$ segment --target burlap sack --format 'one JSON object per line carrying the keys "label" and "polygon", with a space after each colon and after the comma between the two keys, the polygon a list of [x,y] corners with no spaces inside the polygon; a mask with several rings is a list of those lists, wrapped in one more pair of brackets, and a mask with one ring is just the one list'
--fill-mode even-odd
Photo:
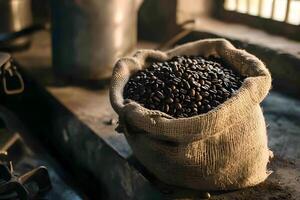
{"label": "burlap sack", "polygon": [[[271,77],[269,72],[260,60],[245,51],[237,49],[229,42],[223,39],[209,39],[188,43],[166,52],[147,50],[138,51],[134,56],[120,59],[115,65],[111,82],[110,93],[111,104],[119,116],[120,124],[135,155],[144,166],[161,180],[169,184],[203,190],[219,190],[236,189],[255,185],[265,180],[270,173],[267,169],[267,164],[272,154],[267,145],[266,125],[262,111],[259,104],[265,98],[271,86]],[[164,61],[177,55],[196,55],[207,56],[212,55],[224,58],[229,63],[242,75],[247,76],[238,92],[228,100],[214,109],[207,113],[192,117],[176,119],[164,113],[147,109],[132,100],[123,100],[123,89],[130,76],[137,71],[146,67],[155,60]]]}

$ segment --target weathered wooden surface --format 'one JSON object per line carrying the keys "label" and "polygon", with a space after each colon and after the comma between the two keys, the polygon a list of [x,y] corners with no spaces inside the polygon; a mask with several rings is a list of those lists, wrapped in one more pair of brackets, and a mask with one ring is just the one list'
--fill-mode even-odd
{"label": "weathered wooden surface", "polygon": [[[59,131],[53,134],[53,138],[60,140],[56,145],[66,151],[67,155],[71,155],[75,159],[84,159],[89,161],[83,165],[91,171],[99,179],[105,184],[110,184],[109,186],[105,185],[111,193],[115,187],[123,187],[117,191],[126,193],[125,197],[132,198],[149,199],[154,197],[158,198],[162,195],[168,198],[174,199],[191,198],[198,198],[201,196],[199,192],[171,187],[161,183],[133,162],[131,162],[132,158],[132,153],[123,135],[119,134],[114,131],[115,126],[108,123],[111,119],[116,119],[116,115],[109,104],[108,93],[107,89],[91,89],[84,87],[66,85],[64,82],[60,82],[52,76],[50,64],[49,35],[45,33],[35,35],[35,43],[29,52],[15,54],[16,58],[33,77],[49,92],[56,102],[51,104],[59,104],[67,109],[72,114],[66,116],[66,118],[54,124]],[[263,103],[264,112],[268,126],[269,145],[275,154],[275,158],[271,161],[270,168],[274,172],[266,182],[257,186],[252,188],[224,193],[213,193],[211,199],[300,199],[300,150],[299,146],[300,142],[300,101],[295,99],[289,98],[276,92],[272,92]],[[137,197],[133,193],[142,190],[145,194],[140,193]],[[58,110],[53,117],[60,118]],[[105,145],[105,150],[101,147]],[[102,172],[107,169],[107,173]]]}

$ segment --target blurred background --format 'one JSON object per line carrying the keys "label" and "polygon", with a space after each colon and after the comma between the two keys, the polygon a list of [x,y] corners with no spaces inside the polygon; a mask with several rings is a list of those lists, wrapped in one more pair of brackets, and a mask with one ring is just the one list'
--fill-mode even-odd
{"label": "blurred background", "polygon": [[[226,38],[239,48],[245,49],[262,60],[273,74],[273,90],[263,104],[264,112],[267,121],[270,147],[275,153],[277,159],[272,166],[275,172],[266,185],[248,190],[217,194],[213,199],[249,199],[256,195],[257,199],[291,199],[300,197],[299,167],[300,151],[299,147],[300,139],[300,69],[300,0],[294,0],[60,0],[0,0],[0,84],[0,126],[0,165],[6,165],[0,172],[0,197],[13,199],[17,195],[22,199],[44,196],[49,199],[161,199],[166,196],[171,199],[194,198],[201,196],[200,192],[175,188],[161,183],[136,161],[123,135],[118,134],[114,131],[118,120],[109,103],[108,96],[108,86],[114,64],[120,57],[132,55],[136,50],[143,48],[161,50],[166,50],[186,42],[209,38]],[[12,187],[5,185],[13,177],[19,177]],[[1,172],[8,175],[1,178]]]}

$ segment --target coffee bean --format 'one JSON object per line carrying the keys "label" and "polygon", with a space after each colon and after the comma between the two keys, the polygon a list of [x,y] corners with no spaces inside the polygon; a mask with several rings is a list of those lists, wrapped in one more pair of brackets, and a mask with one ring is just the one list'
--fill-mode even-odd
{"label": "coffee bean", "polygon": [[158,92],[156,93],[158,98],[163,99],[164,99],[164,97],[163,93],[159,92],[161,91],[156,91]]}
{"label": "coffee bean", "polygon": [[185,80],[184,83],[184,85],[186,89],[190,89],[191,88],[189,83],[187,83],[189,82]]}
{"label": "coffee bean", "polygon": [[178,78],[174,78],[174,82],[175,81],[179,83],[181,82],[181,79]]}
{"label": "coffee bean", "polygon": [[183,94],[187,94],[187,90],[183,89],[180,89],[180,92]]}
{"label": "coffee bean", "polygon": [[211,105],[209,104],[207,104],[205,108],[206,110],[210,110],[211,109]]}
{"label": "coffee bean", "polygon": [[149,78],[152,80],[156,80],[157,78],[157,77],[153,75]]}
{"label": "coffee bean", "polygon": [[169,105],[167,104],[165,105],[164,106],[163,111],[166,113],[170,112],[169,111]]}
{"label": "coffee bean", "polygon": [[174,100],[170,97],[169,97],[166,99],[166,103],[170,104],[173,103]]}
{"label": "coffee bean", "polygon": [[209,104],[210,101],[208,99],[204,99],[203,102],[205,104]]}
{"label": "coffee bean", "polygon": [[208,92],[215,94],[217,94],[217,91],[215,90],[211,90]]}
{"label": "coffee bean", "polygon": [[205,81],[202,79],[200,79],[199,82],[202,86],[203,85],[205,84]]}
{"label": "coffee bean", "polygon": [[208,90],[209,88],[209,86],[207,85],[203,85],[200,87],[204,90]]}
{"label": "coffee bean", "polygon": [[181,110],[182,109],[182,105],[180,103],[176,103],[175,106],[177,110]]}
{"label": "coffee bean", "polygon": [[224,97],[229,97],[231,95],[229,94],[231,93],[227,92],[222,93],[224,94]]}
{"label": "coffee bean", "polygon": [[172,94],[172,89],[170,88],[166,88],[167,93],[168,95]]}
{"label": "coffee bean", "polygon": [[237,92],[245,77],[238,75],[224,60],[217,58],[211,58],[207,59],[197,56],[175,56],[170,61],[160,62],[154,62],[147,68],[138,72],[131,77],[124,88],[124,98],[131,99],[139,103],[143,106],[149,109],[160,110],[176,118],[181,117],[189,117],[207,112],[221,104]]}
{"label": "coffee bean", "polygon": [[159,102],[160,102],[160,99],[158,97],[154,96],[153,99],[154,101]]}
{"label": "coffee bean", "polygon": [[192,89],[189,91],[189,95],[192,97],[194,97],[196,92],[194,91],[196,90]]}
{"label": "coffee bean", "polygon": [[181,100],[184,100],[185,99],[185,95],[183,94],[181,94],[180,97]]}
{"label": "coffee bean", "polygon": [[207,97],[209,96],[209,93],[207,91],[203,91],[202,93],[201,91],[201,95]]}
{"label": "coffee bean", "polygon": [[196,97],[196,101],[201,101],[202,100],[202,96],[198,93],[194,96]]}

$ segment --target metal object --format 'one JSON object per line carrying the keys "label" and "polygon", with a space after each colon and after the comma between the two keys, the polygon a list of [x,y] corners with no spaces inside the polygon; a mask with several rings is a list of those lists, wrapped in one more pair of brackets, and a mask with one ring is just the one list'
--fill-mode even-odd
{"label": "metal object", "polygon": [[14,170],[13,164],[10,160],[7,152],[11,147],[12,145],[16,144],[18,140],[22,140],[18,133],[14,133],[11,137],[5,137],[6,136],[11,134],[9,130],[5,128],[1,127],[2,129],[1,134],[2,140],[4,135],[4,140],[5,141],[1,141],[0,146],[0,200],[17,199],[23,200],[32,199],[44,194],[51,189],[51,183],[48,172],[46,168],[42,166],[34,169],[22,175],[18,175]]}
{"label": "metal object", "polygon": [[6,34],[0,34],[0,43],[6,43],[4,42],[9,41],[17,39],[21,37],[29,35],[41,30],[46,30],[48,29],[47,24],[43,25],[44,24],[36,24],[38,25],[34,25],[30,27],[29,27],[17,32],[14,32]]}
{"label": "metal object", "polygon": [[[18,71],[12,60],[10,55],[6,53],[0,53],[0,78],[3,86],[3,90],[2,91],[7,95],[12,95],[22,93],[24,90],[24,83],[23,79],[21,75]],[[14,86],[12,87],[9,86],[11,81],[8,81],[13,78]],[[14,83],[17,82],[16,84]]]}
{"label": "metal object", "polygon": [[18,176],[15,174],[11,163],[4,160],[0,160],[0,200],[15,199],[26,200],[35,198],[43,194],[51,189],[51,184],[48,172],[46,167],[39,167],[24,174],[25,175]]}
{"label": "metal object", "polygon": [[[21,121],[19,121],[15,113],[0,105],[0,200],[17,199],[27,199],[53,199],[76,200],[87,199],[79,189],[70,185],[65,180],[72,182],[73,178],[69,176],[68,172],[63,169],[47,152],[33,136],[32,133],[28,132]],[[42,166],[48,166],[46,168]]]}
{"label": "metal object", "polygon": [[[0,17],[0,38],[6,38],[10,35],[23,30],[31,26],[32,24],[31,1],[32,0],[1,0],[0,3],[0,10],[1,8]],[[1,47],[6,46],[17,46],[24,45],[30,42],[28,37],[21,37],[14,40],[10,40],[5,42],[1,41]]]}
{"label": "metal object", "polygon": [[174,46],[178,41],[192,32],[192,29],[185,29],[185,26],[189,25],[193,27],[196,22],[196,19],[193,19],[185,21],[178,25],[179,26],[181,31],[166,41],[160,44],[156,49],[159,50],[166,50]]}
{"label": "metal object", "polygon": [[[43,195],[51,189],[51,183],[47,168],[42,166],[36,168],[28,172],[21,175],[17,172],[14,171],[13,163],[10,159],[10,154],[9,152],[13,153],[11,148],[15,145],[22,140],[19,133],[9,129],[8,127],[12,125],[9,117],[4,120],[2,115],[0,120],[6,121],[1,125],[1,130],[0,135],[1,139],[0,146],[0,200],[18,199],[22,200],[35,199]],[[5,112],[6,114],[11,115],[5,109],[1,109],[1,113]]]}
{"label": "metal object", "polygon": [[143,4],[140,9],[138,19],[138,33],[139,37],[143,40],[147,40],[152,41],[159,43],[163,42],[180,30],[177,24],[177,15],[179,7],[179,1],[175,0],[145,0]]}
{"label": "metal object", "polygon": [[111,76],[113,64],[120,57],[134,49],[137,41],[137,12],[142,0],[111,0],[107,1],[91,0],[84,1],[80,0],[76,1],[72,0],[52,0],[52,28],[53,62],[53,66],[56,73],[61,76],[79,80],[93,80],[106,79]]}

